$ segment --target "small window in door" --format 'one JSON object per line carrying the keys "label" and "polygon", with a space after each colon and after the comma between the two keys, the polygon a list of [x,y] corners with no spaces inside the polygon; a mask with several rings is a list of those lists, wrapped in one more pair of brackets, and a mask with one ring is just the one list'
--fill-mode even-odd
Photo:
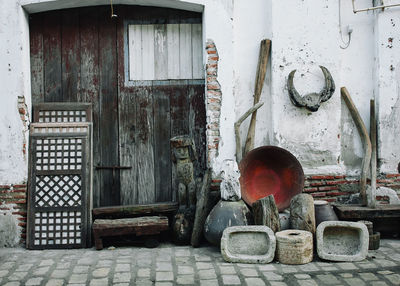
{"label": "small window in door", "polygon": [[183,23],[181,24],[136,24],[128,25],[129,72],[129,81],[184,79],[204,79],[202,37],[202,25],[199,23]]}

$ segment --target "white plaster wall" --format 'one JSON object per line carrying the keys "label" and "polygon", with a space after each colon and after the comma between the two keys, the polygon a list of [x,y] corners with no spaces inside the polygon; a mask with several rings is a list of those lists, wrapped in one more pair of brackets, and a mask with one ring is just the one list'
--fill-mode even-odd
{"label": "white plaster wall", "polygon": [[28,28],[26,16],[23,10],[17,1],[0,1],[0,41],[1,45],[0,52],[0,126],[0,184],[23,183],[27,178],[27,168],[26,159],[23,153],[24,136],[27,136],[18,112],[17,105],[18,96],[25,96],[28,103],[30,102],[29,73],[29,43]]}
{"label": "white plaster wall", "polygon": [[337,0],[311,1],[296,0],[294,1],[273,1],[272,8],[272,88],[273,132],[272,144],[285,148],[294,154],[302,164],[305,173],[327,173],[342,172],[339,163],[340,155],[340,96],[337,88],[331,99],[322,104],[317,112],[311,112],[303,108],[295,107],[290,101],[287,89],[287,81],[288,75],[292,70],[297,69],[293,83],[300,94],[318,92],[324,87],[324,77],[318,65],[326,66],[339,87],[340,58],[338,36],[338,11]]}
{"label": "white plaster wall", "polygon": [[[375,91],[379,98],[378,105],[378,117],[379,121],[378,128],[378,155],[380,166],[380,171],[384,173],[397,173],[400,160],[400,59],[400,7],[385,10],[384,12],[380,11],[376,12],[375,28],[376,32],[376,51],[377,55],[376,70],[376,84]],[[384,1],[386,5],[399,3],[399,1]]]}

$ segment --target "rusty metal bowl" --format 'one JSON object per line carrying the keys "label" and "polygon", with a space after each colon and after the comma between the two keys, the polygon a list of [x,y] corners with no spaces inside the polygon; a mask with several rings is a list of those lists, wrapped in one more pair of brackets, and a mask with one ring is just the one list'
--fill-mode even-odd
{"label": "rusty metal bowl", "polygon": [[246,203],[250,205],[259,199],[272,194],[274,198],[279,211],[281,211],[289,207],[292,197],[302,192],[304,185],[304,173],[301,165],[294,155],[288,151],[279,147],[273,146],[262,146],[251,151],[246,155],[240,163],[239,167],[241,174],[240,181],[242,198]]}

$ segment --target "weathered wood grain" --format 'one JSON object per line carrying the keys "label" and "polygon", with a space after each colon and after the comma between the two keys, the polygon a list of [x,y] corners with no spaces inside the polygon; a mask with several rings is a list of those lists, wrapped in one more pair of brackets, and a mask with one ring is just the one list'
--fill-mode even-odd
{"label": "weathered wood grain", "polygon": [[180,24],[179,27],[179,66],[180,70],[179,79],[193,79],[192,68],[192,32],[190,24]]}
{"label": "weathered wood grain", "polygon": [[258,200],[252,204],[252,210],[254,218],[255,225],[263,225],[267,226],[272,229],[274,233],[279,232],[281,227],[280,225],[278,208],[277,207],[273,195],[269,195],[269,196],[262,198]]}
{"label": "weathered wood grain", "polygon": [[43,39],[42,29],[43,25],[43,17],[36,16],[31,18],[30,23],[30,53],[31,75],[31,86],[32,100],[32,104],[36,104],[44,101],[44,76]]}
{"label": "weathered wood grain", "polygon": [[160,214],[166,215],[174,213],[178,210],[178,203],[168,202],[151,204],[137,205],[127,205],[111,207],[106,207],[94,208],[92,212],[94,219],[105,218],[109,219],[122,218],[132,217],[136,216],[153,215],[162,215]]}
{"label": "weathered wood grain", "polygon": [[155,63],[154,79],[161,80],[168,79],[168,58],[167,35],[167,25],[158,24],[154,26],[154,65]]}
{"label": "weathered wood grain", "polygon": [[191,30],[192,36],[192,78],[195,79],[203,79],[205,74],[203,66],[204,66],[203,59],[203,50],[202,29],[202,24],[198,23],[200,24],[192,24],[192,32]]}
{"label": "weathered wood grain", "polygon": [[168,59],[168,78],[171,79],[178,79],[179,77],[180,66],[179,61],[180,63],[179,48],[180,48],[179,43],[179,24],[170,24],[168,25],[167,26],[167,37]]}
{"label": "weathered wood grain", "polygon": [[60,22],[61,18],[60,12],[51,13],[45,14],[43,26],[43,62],[44,68],[44,98],[46,102],[59,102],[63,100],[61,84],[62,82],[61,57],[61,26]]}
{"label": "weathered wood grain", "polygon": [[63,101],[72,102],[76,103],[80,87],[80,35],[75,31],[79,31],[79,9],[75,9],[71,11],[62,11],[61,40],[61,56],[62,90]]}
{"label": "weathered wood grain", "polygon": [[153,25],[147,24],[149,25],[142,25],[142,79],[145,80],[151,80],[155,79],[154,74],[155,76],[155,69],[154,48],[155,50],[154,43],[154,25]]}
{"label": "weathered wood grain", "polygon": [[[116,41],[116,27],[112,19],[111,20],[106,10],[99,17],[99,39],[99,64],[100,116],[99,120],[100,132],[99,143],[101,147],[100,156],[100,166],[114,166],[119,165],[118,140],[118,103],[117,88],[116,84],[117,80],[117,66]],[[100,206],[111,205],[120,205],[119,180],[119,172],[110,170],[98,170],[95,172],[101,172],[102,180],[102,185],[100,197]]]}

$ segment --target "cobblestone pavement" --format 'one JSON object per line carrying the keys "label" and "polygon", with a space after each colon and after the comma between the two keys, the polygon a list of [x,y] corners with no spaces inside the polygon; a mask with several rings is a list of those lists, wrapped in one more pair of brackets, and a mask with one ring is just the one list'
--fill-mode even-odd
{"label": "cobblestone pavement", "polygon": [[361,262],[351,262],[329,263],[315,259],[312,263],[294,266],[285,265],[275,262],[268,264],[233,264],[224,262],[217,248],[211,247],[203,247],[195,249],[187,246],[180,247],[169,244],[163,244],[157,248],[151,249],[132,247],[121,247],[114,250],[106,249],[99,251],[92,249],[31,251],[20,248],[0,248],[0,285],[141,285],[154,285],[158,286],[179,285],[204,285],[208,286],[217,285],[271,285],[275,286],[294,285],[306,286],[311,285],[348,285],[352,286],[373,285],[379,286],[388,285],[400,285],[400,240],[381,240],[381,248],[376,251],[370,251],[367,259]]}

